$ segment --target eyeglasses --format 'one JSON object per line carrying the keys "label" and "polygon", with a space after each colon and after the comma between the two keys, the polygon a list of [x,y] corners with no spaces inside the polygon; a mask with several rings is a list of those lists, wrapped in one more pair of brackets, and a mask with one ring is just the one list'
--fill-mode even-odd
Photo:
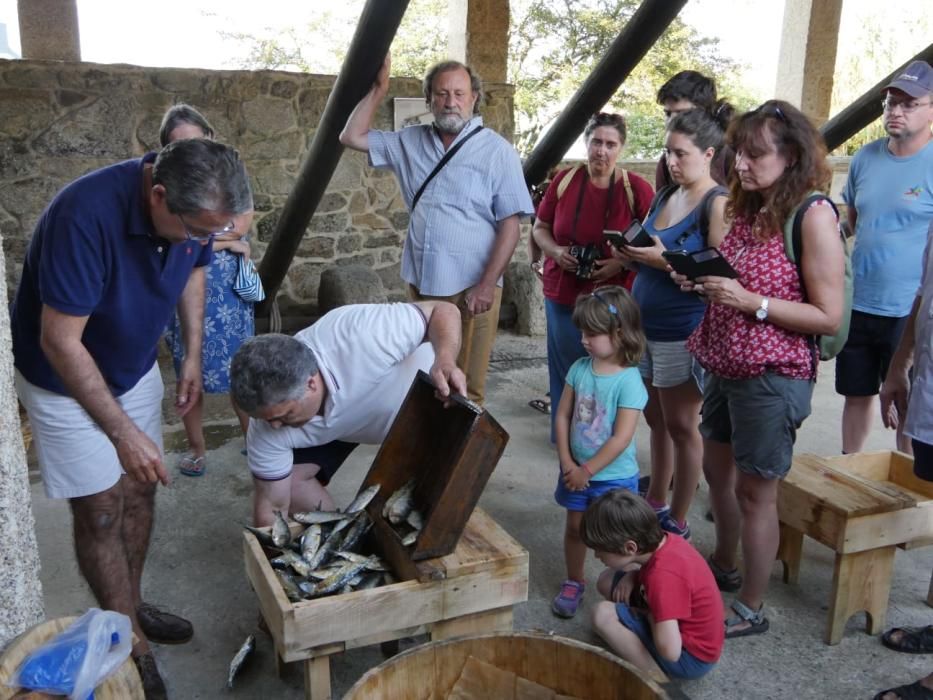
{"label": "eyeglasses", "polygon": [[882,100],[882,108],[886,111],[892,111],[897,108],[900,108],[904,114],[909,114],[924,106],[929,106],[932,102],[906,101],[893,99],[889,96]]}
{"label": "eyeglasses", "polygon": [[200,229],[190,227],[181,214],[177,214],[178,217],[184,227],[187,240],[200,241],[208,241],[214,238],[234,231],[236,223],[232,221],[221,230],[212,232]]}

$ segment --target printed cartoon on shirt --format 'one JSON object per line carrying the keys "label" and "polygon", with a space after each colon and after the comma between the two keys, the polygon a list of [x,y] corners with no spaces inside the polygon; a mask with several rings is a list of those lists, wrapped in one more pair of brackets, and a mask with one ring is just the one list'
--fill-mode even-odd
{"label": "printed cartoon on shirt", "polygon": [[572,429],[579,444],[585,448],[595,450],[600,449],[607,438],[606,427],[607,412],[604,406],[599,405],[594,394],[578,395],[573,420]]}

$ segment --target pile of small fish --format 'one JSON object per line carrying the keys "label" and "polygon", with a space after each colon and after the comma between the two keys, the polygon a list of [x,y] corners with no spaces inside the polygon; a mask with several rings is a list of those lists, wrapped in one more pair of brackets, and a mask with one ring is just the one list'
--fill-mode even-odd
{"label": "pile of small fish", "polygon": [[288,598],[293,602],[372,588],[394,582],[387,563],[380,557],[360,554],[357,550],[364,536],[373,525],[364,509],[380,489],[378,484],[363,490],[344,511],[313,511],[293,514],[294,520],[308,526],[299,536],[293,537],[287,521],[280,511],[276,511],[271,533],[247,526],[265,548],[280,550],[280,554],[269,559]]}
{"label": "pile of small fish", "polygon": [[413,508],[413,494],[416,482],[412,479],[391,495],[385,502],[382,513],[383,517],[392,524],[393,528],[400,538],[402,546],[409,546],[415,543],[423,526],[423,516],[421,512]]}

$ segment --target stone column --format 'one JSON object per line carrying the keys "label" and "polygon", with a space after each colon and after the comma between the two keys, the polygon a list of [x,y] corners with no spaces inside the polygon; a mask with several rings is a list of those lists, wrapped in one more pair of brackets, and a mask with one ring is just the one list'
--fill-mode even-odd
{"label": "stone column", "polygon": [[18,13],[23,59],[55,60],[76,62],[81,60],[78,18],[76,0],[18,0]]}
{"label": "stone column", "polygon": [[450,0],[450,27],[449,52],[451,57],[469,65],[480,75],[484,82],[507,82],[508,33],[509,29],[509,0]]}
{"label": "stone column", "polygon": [[[25,454],[14,386],[9,315],[3,312],[0,316],[0,541],[3,551],[0,561],[0,649],[7,642],[42,619],[44,615],[41,584],[39,578],[39,560]],[[2,247],[0,245],[0,289],[6,289],[5,264]]]}
{"label": "stone column", "polygon": [[840,19],[843,0],[786,0],[775,95],[797,106],[820,125],[829,118],[830,112]]}

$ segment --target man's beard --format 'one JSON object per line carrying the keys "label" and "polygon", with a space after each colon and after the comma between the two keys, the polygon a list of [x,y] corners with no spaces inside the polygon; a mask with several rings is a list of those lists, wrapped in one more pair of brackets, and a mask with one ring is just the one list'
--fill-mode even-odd
{"label": "man's beard", "polygon": [[435,123],[437,127],[441,132],[451,134],[458,134],[468,122],[458,113],[450,112],[450,113],[435,114]]}

